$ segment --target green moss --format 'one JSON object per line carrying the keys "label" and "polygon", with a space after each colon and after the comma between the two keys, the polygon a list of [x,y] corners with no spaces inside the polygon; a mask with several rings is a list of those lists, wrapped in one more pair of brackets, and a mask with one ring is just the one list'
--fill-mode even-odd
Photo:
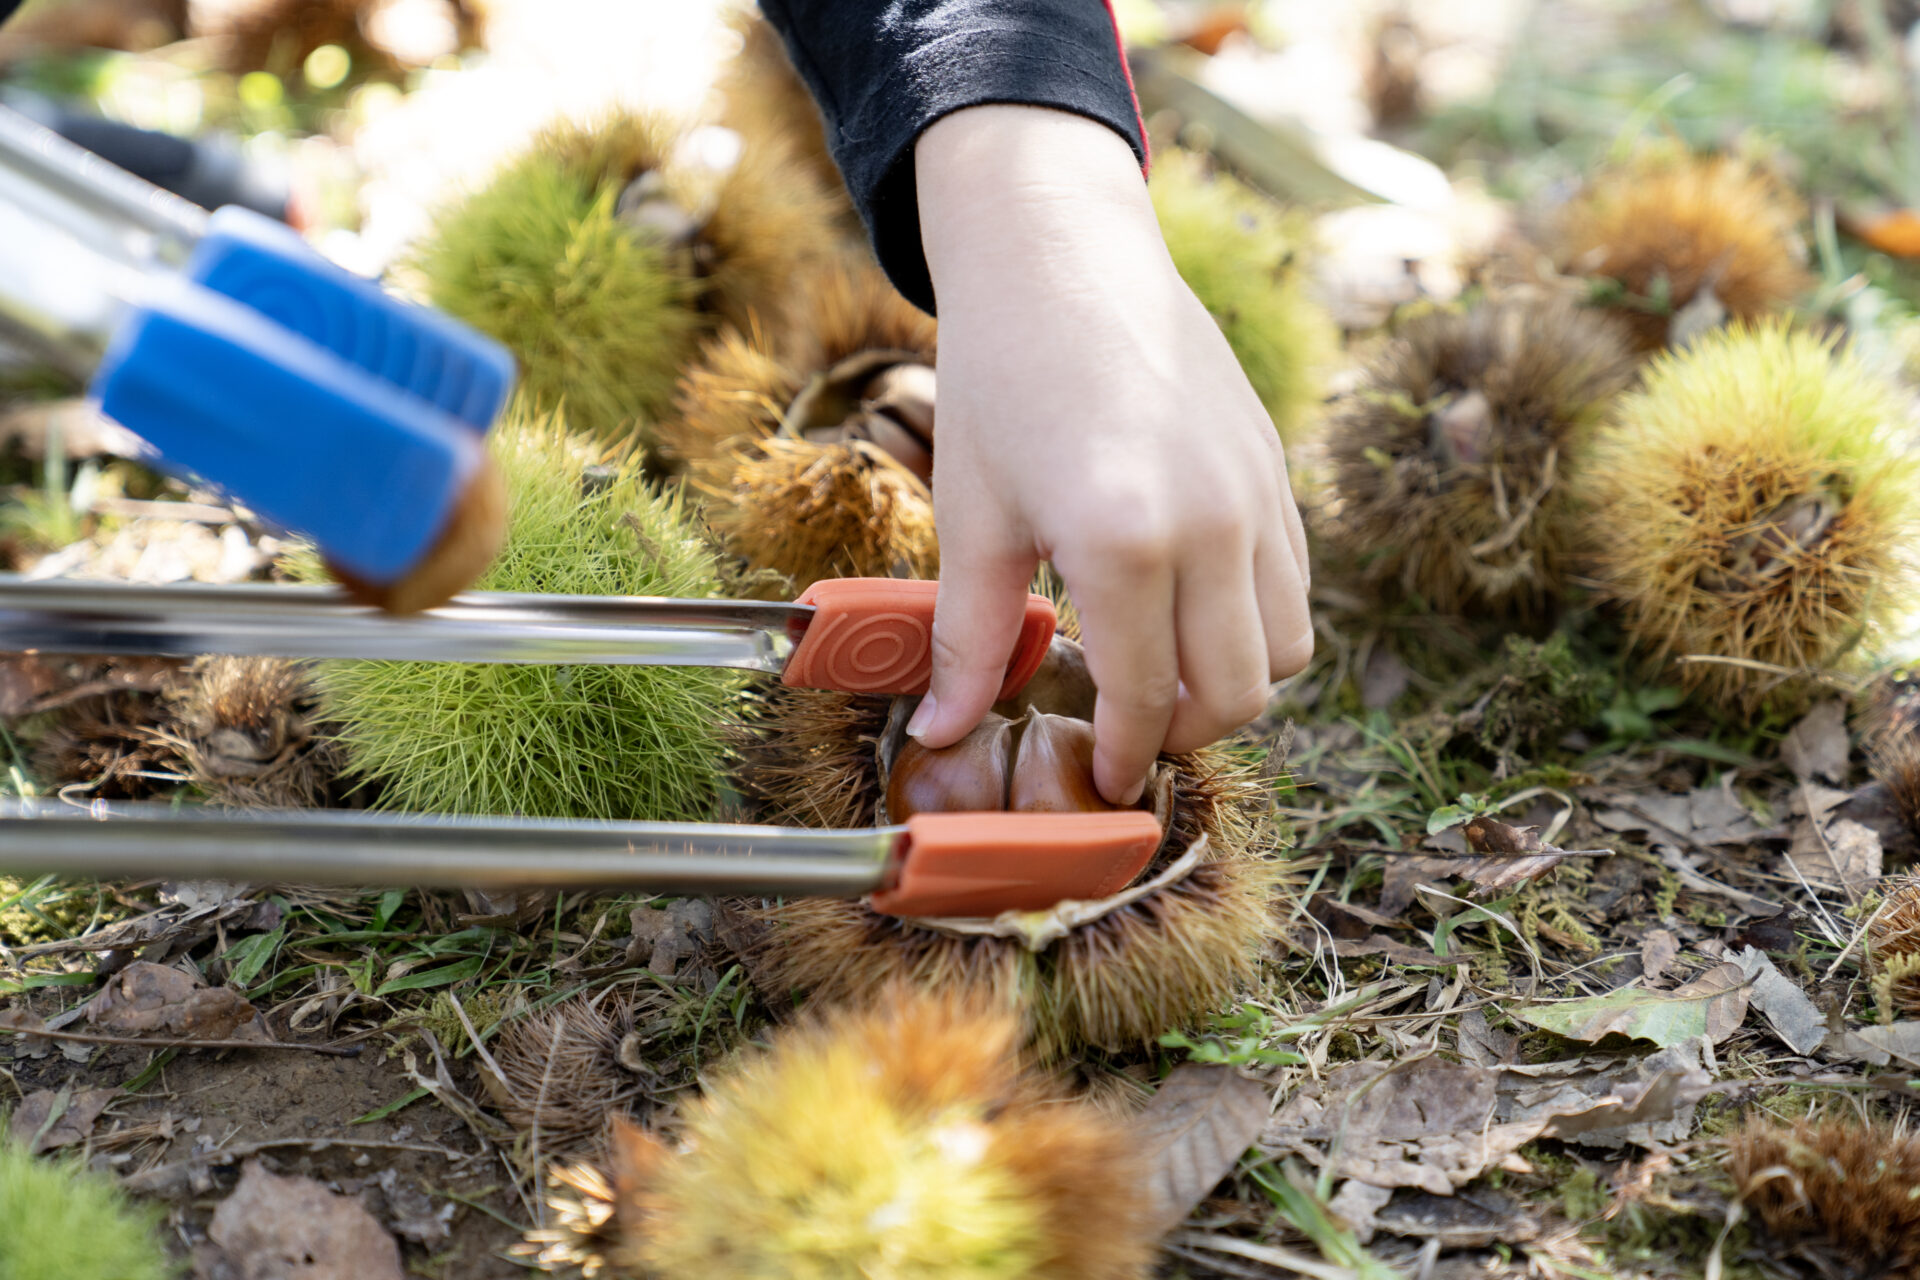
{"label": "green moss", "polygon": [[51,884],[34,891],[35,881],[0,876],[0,941],[15,945],[75,936],[93,920],[100,905],[101,896],[96,886],[85,884]]}
{"label": "green moss", "polygon": [[1601,1185],[1596,1174],[1592,1168],[1583,1165],[1573,1169],[1561,1182],[1559,1190],[1564,1214],[1571,1220],[1582,1221],[1598,1218],[1605,1210],[1611,1198],[1606,1188]]}
{"label": "green moss", "polygon": [[165,1280],[180,1273],[165,1254],[155,1232],[161,1216],[157,1210],[131,1206],[111,1178],[90,1173],[72,1162],[33,1157],[20,1144],[0,1139],[0,1280]]}
{"label": "green moss", "polygon": [[1291,216],[1261,194],[1225,174],[1208,174],[1200,157],[1177,151],[1155,156],[1150,189],[1162,232],[1178,272],[1219,324],[1242,367],[1285,440],[1300,438],[1321,398],[1320,369],[1336,352],[1339,337],[1329,316],[1308,295],[1306,274],[1300,253],[1305,236],[1304,218]]}
{"label": "green moss", "polygon": [[535,151],[510,164],[487,186],[445,212],[414,260],[431,303],[501,340],[519,360],[523,388],[535,408],[549,412],[564,406],[570,426],[605,440],[627,440],[667,406],[680,368],[692,355],[704,320],[693,306],[700,287],[688,268],[615,217],[616,185],[594,186],[556,155]]}
{"label": "green moss", "polygon": [[1568,732],[1597,721],[1612,691],[1607,674],[1579,663],[1564,632],[1560,631],[1541,643],[1513,634],[1506,638],[1500,678],[1489,697],[1480,733],[1481,744],[1491,751],[1533,750],[1549,745]]}
{"label": "green moss", "polygon": [[[382,781],[381,807],[415,810],[610,819],[699,820],[711,815],[725,757],[720,728],[739,678],[730,672],[692,667],[528,666],[344,661],[324,664],[317,675],[327,717],[338,722],[352,771]],[[720,587],[712,553],[687,522],[679,498],[655,495],[629,460],[609,479],[583,482],[589,457],[551,420],[515,417],[495,432],[494,451],[510,488],[509,530],[505,548],[474,588],[484,591],[712,597]],[[303,576],[318,578],[317,565],[298,567]]]}

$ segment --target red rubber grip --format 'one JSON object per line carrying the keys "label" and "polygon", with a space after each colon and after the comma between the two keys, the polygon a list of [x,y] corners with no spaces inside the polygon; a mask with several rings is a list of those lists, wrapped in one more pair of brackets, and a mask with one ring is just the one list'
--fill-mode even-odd
{"label": "red rubber grip", "polygon": [[1121,891],[1144,871],[1161,842],[1162,832],[1153,815],[1137,809],[1095,813],[919,813],[906,822],[908,847],[895,885],[872,896],[874,910],[899,916],[994,916],[1006,910],[1045,910],[1064,900],[1100,899]]}
{"label": "red rubber grip", "polygon": [[[781,678],[787,686],[882,694],[923,694],[928,688],[932,668],[931,633],[939,583],[932,581],[873,578],[821,579],[796,601],[816,609]],[[1020,632],[999,697],[1012,697],[1033,677],[1051,644],[1056,624],[1054,605],[1045,596],[1029,594]]]}

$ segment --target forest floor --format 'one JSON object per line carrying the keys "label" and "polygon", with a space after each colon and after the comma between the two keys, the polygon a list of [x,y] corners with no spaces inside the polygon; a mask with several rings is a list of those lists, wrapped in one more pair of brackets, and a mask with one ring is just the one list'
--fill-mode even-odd
{"label": "forest floor", "polygon": [[[1090,1054],[1075,1067],[1085,1085],[1137,1094],[1185,1062],[1229,1065],[1263,1086],[1270,1105],[1232,1169],[1167,1241],[1165,1276],[1823,1277],[1862,1274],[1863,1263],[1813,1238],[1782,1243],[1740,1205],[1725,1142],[1748,1117],[1855,1116],[1909,1129],[1920,1084],[1920,1028],[1891,980],[1869,972],[1865,935],[1920,848],[1870,759],[1863,712],[1898,693],[1893,664],[1857,673],[1788,714],[1730,723],[1689,705],[1673,673],[1652,676],[1616,657],[1605,612],[1583,605],[1533,630],[1370,606],[1322,576],[1316,588],[1321,653],[1246,737],[1246,749],[1286,763],[1272,800],[1291,847],[1291,884],[1258,985],[1207,1023],[1130,1054]],[[727,943],[726,912],[696,901],[563,894],[514,897],[165,882],[106,884],[0,880],[0,1103],[17,1138],[79,1154],[166,1209],[170,1243],[206,1280],[246,1274],[207,1234],[249,1165],[342,1192],[400,1244],[410,1275],[475,1280],[526,1274],[521,1233],[549,1218],[544,1171],[592,1142],[510,1123],[489,1055],[503,1029],[581,994],[625,1027],[621,1107],[645,1122],[786,1018]],[[1793,158],[1803,188],[1844,209],[1920,204],[1904,90],[1874,89],[1879,47],[1851,45],[1793,4],[1515,3],[1397,26],[1386,5],[1321,22],[1306,4],[1272,4],[1253,32],[1280,51],[1225,47],[1211,83],[1320,130],[1354,129],[1339,105],[1393,115],[1372,132],[1431,159],[1460,199],[1420,226],[1455,235],[1476,209],[1515,217],[1649,121],[1704,146],[1761,133]],[[494,52],[337,87],[244,92],[175,50],[17,62],[17,83],[88,88],[110,110],[151,123],[194,84],[205,109],[308,175],[338,256],[373,269],[416,232],[434,191],[473,173],[547,114],[638,79],[670,102],[697,101],[715,53],[710,7],[673,4],[601,41],[554,37],[521,6],[501,5]],[[44,463],[45,417],[31,406],[0,415],[0,554],[22,571],[49,557],[111,577],[262,577],[279,546],[262,529],[206,515],[210,498],[119,463],[74,472]],[[100,694],[96,666],[0,656],[0,794],[45,794],[29,738],[64,701]],[[1346,246],[1353,308],[1395,304],[1372,264],[1390,259],[1440,301],[1468,251],[1455,242],[1410,250],[1384,224],[1378,246]],[[1920,277],[1906,261],[1837,239],[1822,275],[1855,282],[1889,336],[1912,314]],[[1333,49],[1337,93],[1271,84]],[[647,75],[607,53],[576,72],[563,50],[627,42]],[[1396,75],[1427,95],[1397,114],[1382,109]],[[1474,858],[1517,840],[1540,862]],[[290,1210],[267,1190],[250,1211],[263,1222]],[[81,473],[103,488],[78,510],[68,500]],[[198,514],[172,521],[148,504],[185,500]],[[1334,1098],[1372,1101],[1323,1123]],[[1349,365],[1377,336],[1354,330]]]}

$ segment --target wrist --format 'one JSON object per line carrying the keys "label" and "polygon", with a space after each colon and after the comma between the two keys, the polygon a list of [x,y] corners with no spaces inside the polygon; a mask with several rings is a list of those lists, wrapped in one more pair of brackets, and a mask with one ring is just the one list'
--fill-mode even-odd
{"label": "wrist", "polygon": [[922,244],[937,293],[944,298],[982,285],[988,288],[1027,285],[1043,289],[1071,283],[1091,267],[1128,263],[1135,267],[1167,255],[1137,161],[1125,140],[1101,123],[1067,112],[1041,107],[996,104],[969,108],[937,120],[916,142],[915,163]]}

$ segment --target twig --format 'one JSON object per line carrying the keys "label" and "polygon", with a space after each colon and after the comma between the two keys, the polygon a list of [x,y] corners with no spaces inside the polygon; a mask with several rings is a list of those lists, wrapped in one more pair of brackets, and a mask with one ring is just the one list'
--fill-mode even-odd
{"label": "twig", "polygon": [[245,523],[238,514],[228,507],[181,501],[148,501],[110,497],[97,499],[90,505],[94,513],[132,518],[149,518],[207,524],[232,524]]}
{"label": "twig", "polygon": [[1881,903],[1867,919],[1858,926],[1846,945],[1838,954],[1822,976],[1822,981],[1830,981],[1841,965],[1856,946],[1860,944],[1867,935],[1869,930],[1887,906],[1887,901],[1883,899]]}
{"label": "twig", "polygon": [[485,1046],[473,1023],[469,1019],[458,997],[449,991],[448,998],[460,1022],[477,1054],[484,1063],[511,1093],[512,1086],[508,1078]]}
{"label": "twig", "polygon": [[359,1045],[315,1044],[261,1040],[130,1037],[39,1028],[0,1026],[0,1033],[124,1047],[218,1049],[268,1049],[302,1051],[342,1057],[358,1056],[363,1049]]}

